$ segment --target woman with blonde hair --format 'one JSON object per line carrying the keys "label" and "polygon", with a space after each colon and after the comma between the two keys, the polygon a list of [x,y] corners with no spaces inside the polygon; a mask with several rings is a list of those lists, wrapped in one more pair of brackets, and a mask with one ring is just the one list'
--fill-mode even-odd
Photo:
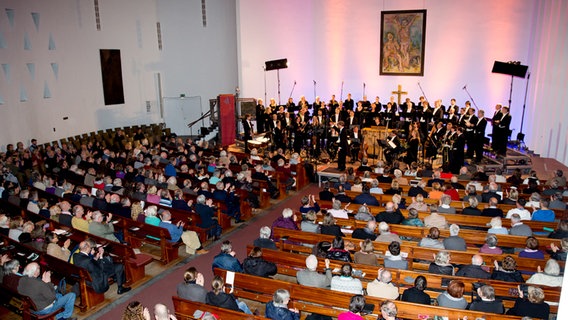
{"label": "woman with blonde hair", "polygon": [[151,317],[148,308],[144,307],[139,301],[131,301],[127,306],[124,311],[121,319],[124,320],[151,320]]}
{"label": "woman with blonde hair", "polygon": [[354,262],[358,264],[363,264],[375,266],[379,266],[378,262],[377,257],[374,253],[374,248],[373,243],[370,239],[366,239],[366,240],[359,243],[360,247],[360,251],[356,252],[354,255]]}

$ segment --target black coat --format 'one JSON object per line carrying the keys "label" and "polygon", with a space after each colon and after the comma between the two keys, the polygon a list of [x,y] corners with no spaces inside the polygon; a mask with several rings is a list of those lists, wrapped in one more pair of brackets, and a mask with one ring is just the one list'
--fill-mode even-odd
{"label": "black coat", "polygon": [[243,262],[243,268],[245,273],[262,277],[267,277],[275,275],[277,272],[277,268],[275,264],[271,262],[266,261],[261,257],[247,257]]}
{"label": "black coat", "polygon": [[223,292],[216,294],[213,292],[208,292],[206,296],[206,302],[207,304],[219,307],[236,311],[241,311],[238,306],[236,302],[236,298],[232,294],[228,294]]}

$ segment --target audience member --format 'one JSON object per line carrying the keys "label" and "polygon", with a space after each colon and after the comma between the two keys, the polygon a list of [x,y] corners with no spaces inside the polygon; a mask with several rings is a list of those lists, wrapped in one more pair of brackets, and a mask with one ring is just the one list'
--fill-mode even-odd
{"label": "audience member", "polygon": [[520,252],[519,253],[519,257],[524,258],[540,259],[544,259],[544,252],[542,252],[539,248],[539,243],[538,239],[532,236],[528,236],[526,240],[526,247]]}
{"label": "audience member", "polygon": [[437,249],[444,249],[444,245],[440,239],[439,240],[440,233],[439,229],[436,227],[431,227],[429,230],[429,234],[425,237],[420,240],[418,244],[419,247],[425,247]]}
{"label": "audience member", "polygon": [[529,225],[525,225],[522,221],[521,223],[521,218],[519,214],[515,213],[511,216],[511,229],[509,230],[509,234],[511,235],[526,236],[530,236],[533,234],[532,230]]}
{"label": "audience member", "polygon": [[467,250],[467,246],[465,240],[461,237],[459,235],[460,227],[456,224],[452,224],[449,229],[450,235],[450,236],[443,240],[444,247],[446,250],[465,251]]}
{"label": "audience member", "polygon": [[375,266],[379,266],[377,257],[374,253],[374,247],[373,243],[371,239],[367,239],[364,241],[360,242],[360,250],[354,254],[354,262],[358,264],[362,264]]}
{"label": "audience member", "polygon": [[150,312],[149,312],[148,308],[144,307],[139,301],[131,301],[126,307],[122,315],[122,320],[151,320]]}
{"label": "audience member", "polygon": [[268,249],[277,250],[277,247],[273,240],[270,239],[271,234],[271,230],[269,226],[264,226],[260,228],[259,237],[260,238],[255,239],[253,243],[254,246],[257,247]]}
{"label": "audience member", "polygon": [[499,254],[499,255],[503,253],[503,250],[497,246],[498,239],[496,235],[494,234],[487,234],[485,243],[479,250],[480,253],[489,254]]}
{"label": "audience member", "polygon": [[230,240],[225,240],[222,244],[220,253],[214,257],[212,265],[212,269],[218,268],[230,271],[237,272],[244,272],[241,264],[235,256],[236,254],[232,248],[232,244]]}
{"label": "audience member", "polygon": [[468,309],[474,311],[487,312],[492,313],[503,314],[505,310],[502,301],[495,299],[495,292],[493,287],[489,285],[485,285],[477,289],[477,294],[479,295],[479,299],[470,303],[468,306]]}
{"label": "audience member", "polygon": [[483,268],[483,259],[480,255],[476,254],[472,256],[471,265],[465,265],[461,266],[459,270],[456,272],[456,276],[484,279],[489,279],[491,276],[491,274]]}
{"label": "audience member", "polygon": [[279,289],[274,292],[273,299],[266,304],[265,315],[267,318],[275,320],[300,320],[300,314],[298,309],[289,309],[288,305],[290,298],[290,293],[285,289]]}
{"label": "audience member", "polygon": [[374,297],[397,300],[399,294],[398,287],[391,283],[392,279],[392,275],[390,271],[382,268],[378,269],[378,277],[371,282],[367,284],[367,294]]}
{"label": "audience member", "polygon": [[355,294],[363,294],[363,288],[360,280],[352,277],[352,272],[353,272],[352,268],[350,264],[347,263],[342,265],[339,276],[334,276],[331,281],[331,290],[345,292]]}
{"label": "audience member", "polygon": [[338,320],[363,320],[362,314],[364,316],[364,309],[366,302],[364,295],[355,295],[351,297],[349,306],[348,311],[340,313],[338,316]]}
{"label": "audience member", "polygon": [[382,242],[387,242],[389,243],[395,241],[401,243],[402,241],[398,235],[394,233],[391,232],[390,229],[389,225],[385,222],[380,222],[378,227],[379,231],[379,235],[375,240],[375,241]]}
{"label": "audience member", "polygon": [[225,283],[222,277],[216,275],[212,281],[212,291],[208,292],[206,296],[206,303],[214,306],[232,310],[235,311],[241,311],[247,314],[253,314],[245,303],[235,298],[232,294],[232,287],[229,294],[225,292]]}
{"label": "audience member", "polygon": [[345,236],[343,232],[342,231],[340,226],[336,225],[336,221],[334,217],[329,213],[325,213],[324,216],[322,225],[320,227],[320,233],[323,234],[329,235],[333,235],[337,237],[343,237]]}
{"label": "audience member", "polygon": [[375,220],[378,222],[385,222],[391,224],[400,224],[404,219],[404,217],[400,211],[396,207],[395,209],[395,204],[392,202],[388,202],[385,207],[385,211],[379,213],[375,216]]}
{"label": "audience member", "polygon": [[468,301],[463,297],[465,286],[463,282],[459,280],[451,280],[448,286],[446,291],[437,296],[438,305],[442,307],[465,310],[468,305]]}
{"label": "audience member", "polygon": [[275,275],[277,273],[277,269],[276,265],[272,262],[267,261],[262,258],[262,249],[259,247],[254,247],[249,254],[247,258],[243,262],[243,268],[245,273],[254,275],[262,277],[267,277]]}
{"label": "audience member", "polygon": [[550,312],[550,308],[549,304],[545,302],[545,295],[543,289],[533,286],[528,286],[527,289],[528,296],[524,296],[524,292],[521,289],[521,285],[518,286],[519,297],[515,301],[514,306],[507,311],[507,314],[510,315],[522,316],[524,320],[525,317],[544,319],[549,319]]}
{"label": "audience member", "polygon": [[533,275],[525,282],[532,284],[540,285],[544,285],[552,287],[562,287],[563,278],[560,274],[561,270],[560,266],[556,260],[552,259],[548,259],[545,266],[543,271],[539,265],[537,269],[539,271]]}
{"label": "audience member", "polygon": [[433,254],[434,262],[430,263],[428,271],[430,273],[446,275],[454,275],[454,266],[450,262],[450,253],[446,251],[440,251],[436,254]]}
{"label": "audience member", "polygon": [[388,248],[388,252],[386,254],[384,258],[384,264],[386,268],[406,270],[408,269],[408,263],[401,254],[400,242],[394,241],[389,244]]}
{"label": "audience member", "polygon": [[377,223],[374,219],[369,221],[368,221],[365,228],[358,228],[354,230],[352,234],[352,238],[357,239],[368,239],[372,241],[373,241],[378,237],[375,233],[376,225],[377,227]]}
{"label": "audience member", "polygon": [[325,274],[321,274],[317,272],[318,262],[317,257],[313,254],[306,257],[306,269],[301,270],[296,273],[296,279],[298,283],[305,286],[322,288],[326,288],[330,287],[331,283],[332,275],[331,270],[329,267],[330,263],[330,259],[325,259]]}
{"label": "audience member", "polygon": [[423,276],[417,276],[414,282],[414,286],[405,290],[402,295],[401,300],[403,301],[421,304],[427,305],[431,305],[431,300],[430,296],[423,291],[427,288],[427,279]]}
{"label": "audience member", "polygon": [[195,267],[190,267],[184,272],[183,282],[179,283],[176,288],[178,297],[188,300],[202,303],[206,303],[206,299],[207,291],[204,287],[204,277],[202,273],[199,273]]}
{"label": "audience member", "polygon": [[496,280],[511,282],[516,282],[525,283],[521,273],[516,269],[517,265],[515,260],[512,256],[508,255],[503,260],[501,266],[499,265],[497,261],[493,261],[495,266],[493,271],[491,275],[491,279]]}

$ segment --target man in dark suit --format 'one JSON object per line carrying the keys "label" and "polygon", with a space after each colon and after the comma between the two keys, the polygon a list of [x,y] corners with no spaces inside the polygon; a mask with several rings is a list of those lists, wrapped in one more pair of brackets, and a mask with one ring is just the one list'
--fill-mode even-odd
{"label": "man in dark suit", "polygon": [[494,125],[497,125],[497,129],[493,138],[495,142],[495,147],[494,145],[495,152],[501,155],[505,155],[506,154],[508,138],[510,134],[509,130],[510,131],[509,127],[512,119],[509,113],[509,107],[503,105],[501,113],[502,114],[501,118],[494,121]]}
{"label": "man in dark suit", "polygon": [[389,133],[389,137],[387,137],[386,142],[387,146],[384,147],[384,151],[385,157],[388,163],[392,163],[395,158],[401,150],[401,146],[400,139],[398,138],[396,130],[394,130]]}
{"label": "man in dark suit", "polygon": [[345,126],[348,130],[352,130],[354,126],[358,126],[359,125],[359,121],[357,117],[355,117],[355,114],[353,110],[348,110],[348,116],[345,120]]}
{"label": "man in dark suit", "polygon": [[338,146],[339,144],[338,157],[338,170],[343,171],[346,169],[346,160],[348,145],[348,137],[346,128],[344,127],[345,125],[343,121],[339,121],[337,124],[339,131]]}
{"label": "man in dark suit", "polygon": [[86,269],[89,273],[92,279],[91,285],[96,293],[104,293],[109,289],[108,278],[111,277],[117,282],[118,288],[117,292],[119,295],[130,291],[131,287],[125,287],[124,284],[126,279],[123,265],[118,263],[114,263],[109,256],[103,256],[104,252],[104,248],[102,246],[95,250],[97,244],[91,239],[87,239],[79,244],[79,251],[73,255],[73,263],[78,266]]}
{"label": "man in dark suit", "polygon": [[464,134],[467,145],[467,158],[472,159],[474,155],[474,151],[476,143],[475,140],[475,128],[478,120],[475,114],[475,109],[470,108],[466,117],[464,130]]}
{"label": "man in dark suit", "polygon": [[464,150],[465,146],[465,137],[463,133],[463,128],[459,127],[457,129],[457,137],[452,146],[452,150],[451,154],[452,156],[450,160],[450,166],[451,172],[455,174],[459,173],[461,166],[463,166],[465,158],[465,154]]}
{"label": "man in dark suit", "polygon": [[243,118],[242,122],[244,133],[245,152],[245,153],[249,153],[248,143],[249,142],[247,141],[252,139],[253,130],[253,126],[251,122],[251,116],[250,114],[246,114],[244,120]]}
{"label": "man in dark suit", "polygon": [[491,121],[492,123],[492,135],[491,133],[492,139],[492,143],[491,145],[493,150],[497,149],[496,148],[497,143],[498,139],[496,141],[496,136],[498,132],[498,122],[501,118],[503,115],[501,109],[502,109],[502,105],[500,104],[496,104],[494,114]]}
{"label": "man in dark suit", "polygon": [[478,117],[477,122],[475,126],[475,137],[474,139],[475,143],[474,147],[475,155],[475,161],[480,162],[483,156],[483,150],[485,138],[485,132],[487,124],[487,120],[485,118],[484,114],[484,110],[478,110]]}

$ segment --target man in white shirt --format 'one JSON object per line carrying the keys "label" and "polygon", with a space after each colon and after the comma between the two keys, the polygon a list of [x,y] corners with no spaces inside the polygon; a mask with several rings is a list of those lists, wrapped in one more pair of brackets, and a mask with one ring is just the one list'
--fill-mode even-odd
{"label": "man in white shirt", "polygon": [[392,275],[390,271],[382,268],[378,269],[378,277],[367,285],[367,295],[380,298],[390,299],[394,300],[398,298],[399,295],[398,288],[391,283],[392,279]]}
{"label": "man in white shirt", "polygon": [[517,214],[520,216],[520,220],[531,220],[531,213],[525,208],[526,200],[522,198],[517,200],[516,204],[516,208],[511,209],[507,212],[506,216],[507,220],[511,218],[513,214]]}

